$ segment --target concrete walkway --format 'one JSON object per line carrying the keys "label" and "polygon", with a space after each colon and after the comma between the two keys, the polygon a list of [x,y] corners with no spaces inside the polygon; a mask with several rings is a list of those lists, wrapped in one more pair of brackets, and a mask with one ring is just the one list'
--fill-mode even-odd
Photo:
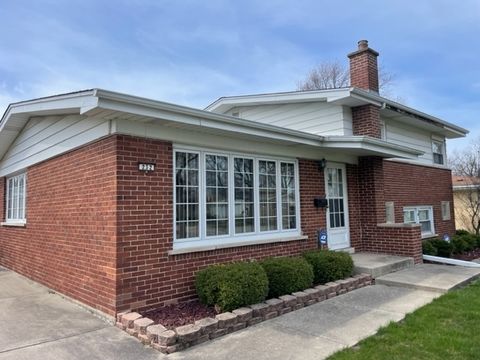
{"label": "concrete walkway", "polygon": [[449,291],[463,286],[480,277],[480,268],[471,268],[456,266],[452,266],[432,264],[421,264],[411,268],[392,273],[376,278],[376,283],[386,285],[404,287],[421,290],[433,291],[441,293],[445,293]]}
{"label": "concrete walkway", "polygon": [[144,347],[135,339],[118,329],[100,320],[84,309],[57,295],[50,293],[43,287],[9,271],[2,271],[0,275],[0,360],[43,359],[91,360],[100,359],[111,360],[134,359],[207,359],[212,360],[261,359],[322,359],[375,333],[381,327],[392,321],[399,321],[408,313],[428,303],[441,294],[436,292],[381,285],[369,286],[276,318],[238,332],[166,357],[148,347]]}
{"label": "concrete walkway", "polygon": [[304,360],[313,359],[320,360],[343,348],[354,345],[361,340],[376,333],[379,327],[386,325],[392,321],[400,321],[408,313],[430,302],[440,295],[437,293],[376,285],[366,287],[279,317],[224,337],[169,356],[170,359],[227,359],[231,360],[242,359],[300,359]]}
{"label": "concrete walkway", "polygon": [[82,359],[97,360],[118,360],[143,359],[147,360],[163,358],[154,350],[141,346],[138,341],[132,338],[116,328],[99,319],[79,306],[55,294],[49,293],[46,288],[28,280],[13,272],[7,271],[0,271],[0,359],[23,360],[39,359],[46,360],[55,359],[78,360]]}

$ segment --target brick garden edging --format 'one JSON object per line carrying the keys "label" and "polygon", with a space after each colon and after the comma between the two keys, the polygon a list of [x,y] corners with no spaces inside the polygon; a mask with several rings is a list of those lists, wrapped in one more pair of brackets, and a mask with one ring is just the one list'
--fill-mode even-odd
{"label": "brick garden edging", "polygon": [[288,295],[284,295],[277,298],[269,299],[262,303],[252,305],[216,315],[215,318],[206,318],[195,321],[195,323],[178,327],[173,330],[168,330],[162,325],[155,325],[153,320],[146,318],[135,312],[126,312],[117,314],[116,326],[137,338],[145,345],[149,345],[160,352],[168,354],[205,342],[279,316],[348,292],[366,286],[371,285],[373,281],[370,274],[360,274],[352,277],[318,286]]}

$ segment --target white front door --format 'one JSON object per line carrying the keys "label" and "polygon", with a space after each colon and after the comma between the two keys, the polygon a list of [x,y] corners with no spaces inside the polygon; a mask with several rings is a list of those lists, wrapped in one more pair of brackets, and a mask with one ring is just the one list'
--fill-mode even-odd
{"label": "white front door", "polygon": [[328,246],[329,249],[334,250],[346,248],[350,247],[348,209],[348,205],[346,179],[346,168],[344,164],[328,163],[325,172],[326,197],[328,201],[327,216]]}

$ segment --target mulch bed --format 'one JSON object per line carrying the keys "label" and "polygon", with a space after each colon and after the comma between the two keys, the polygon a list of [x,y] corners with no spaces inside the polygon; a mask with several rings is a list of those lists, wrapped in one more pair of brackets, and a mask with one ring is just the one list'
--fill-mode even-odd
{"label": "mulch bed", "polygon": [[154,321],[156,324],[160,324],[164,326],[168,329],[173,329],[176,327],[189,324],[192,324],[196,321],[208,317],[214,317],[218,314],[213,307],[209,307],[200,303],[199,301],[192,301],[190,302],[170,305],[156,309],[141,313],[142,316],[147,317]]}
{"label": "mulch bed", "polygon": [[469,261],[480,258],[480,247],[469,252],[467,252],[460,254],[453,254],[452,257],[456,259],[462,260]]}

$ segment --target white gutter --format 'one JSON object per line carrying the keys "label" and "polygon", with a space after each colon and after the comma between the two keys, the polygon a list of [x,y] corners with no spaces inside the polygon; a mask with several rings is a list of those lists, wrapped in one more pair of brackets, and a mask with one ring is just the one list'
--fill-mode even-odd
{"label": "white gutter", "polygon": [[475,262],[459,260],[455,259],[440,257],[429,255],[423,255],[423,259],[428,261],[441,263],[444,264],[467,267],[476,268],[480,268],[480,264]]}
{"label": "white gutter", "polygon": [[375,101],[381,103],[381,107],[385,108],[389,105],[408,113],[412,114],[419,117],[433,122],[442,125],[445,130],[451,131],[456,133],[461,136],[464,136],[470,132],[463,128],[434,116],[425,113],[407,106],[383,97],[375,93],[367,91],[362,89],[356,88],[351,88],[351,94],[356,94],[365,99],[370,99],[371,101]]}
{"label": "white gutter", "polygon": [[[135,113],[139,112],[140,108],[167,112],[173,114],[180,114],[200,120],[194,123],[200,126],[212,126],[210,121],[262,131],[272,134],[277,134],[291,139],[290,140],[299,143],[320,146],[325,137],[315,134],[311,134],[300,131],[277,126],[269,124],[266,124],[222,114],[215,113],[180,105],[119,93],[101,89],[95,89],[94,96],[101,100],[109,100],[116,103],[100,102],[98,105],[99,108]],[[128,109],[119,104],[137,106],[137,108]],[[146,116],[153,116],[156,114],[148,112],[143,114]],[[174,121],[179,122],[183,122],[178,116]],[[185,123],[192,124],[191,119]]]}

